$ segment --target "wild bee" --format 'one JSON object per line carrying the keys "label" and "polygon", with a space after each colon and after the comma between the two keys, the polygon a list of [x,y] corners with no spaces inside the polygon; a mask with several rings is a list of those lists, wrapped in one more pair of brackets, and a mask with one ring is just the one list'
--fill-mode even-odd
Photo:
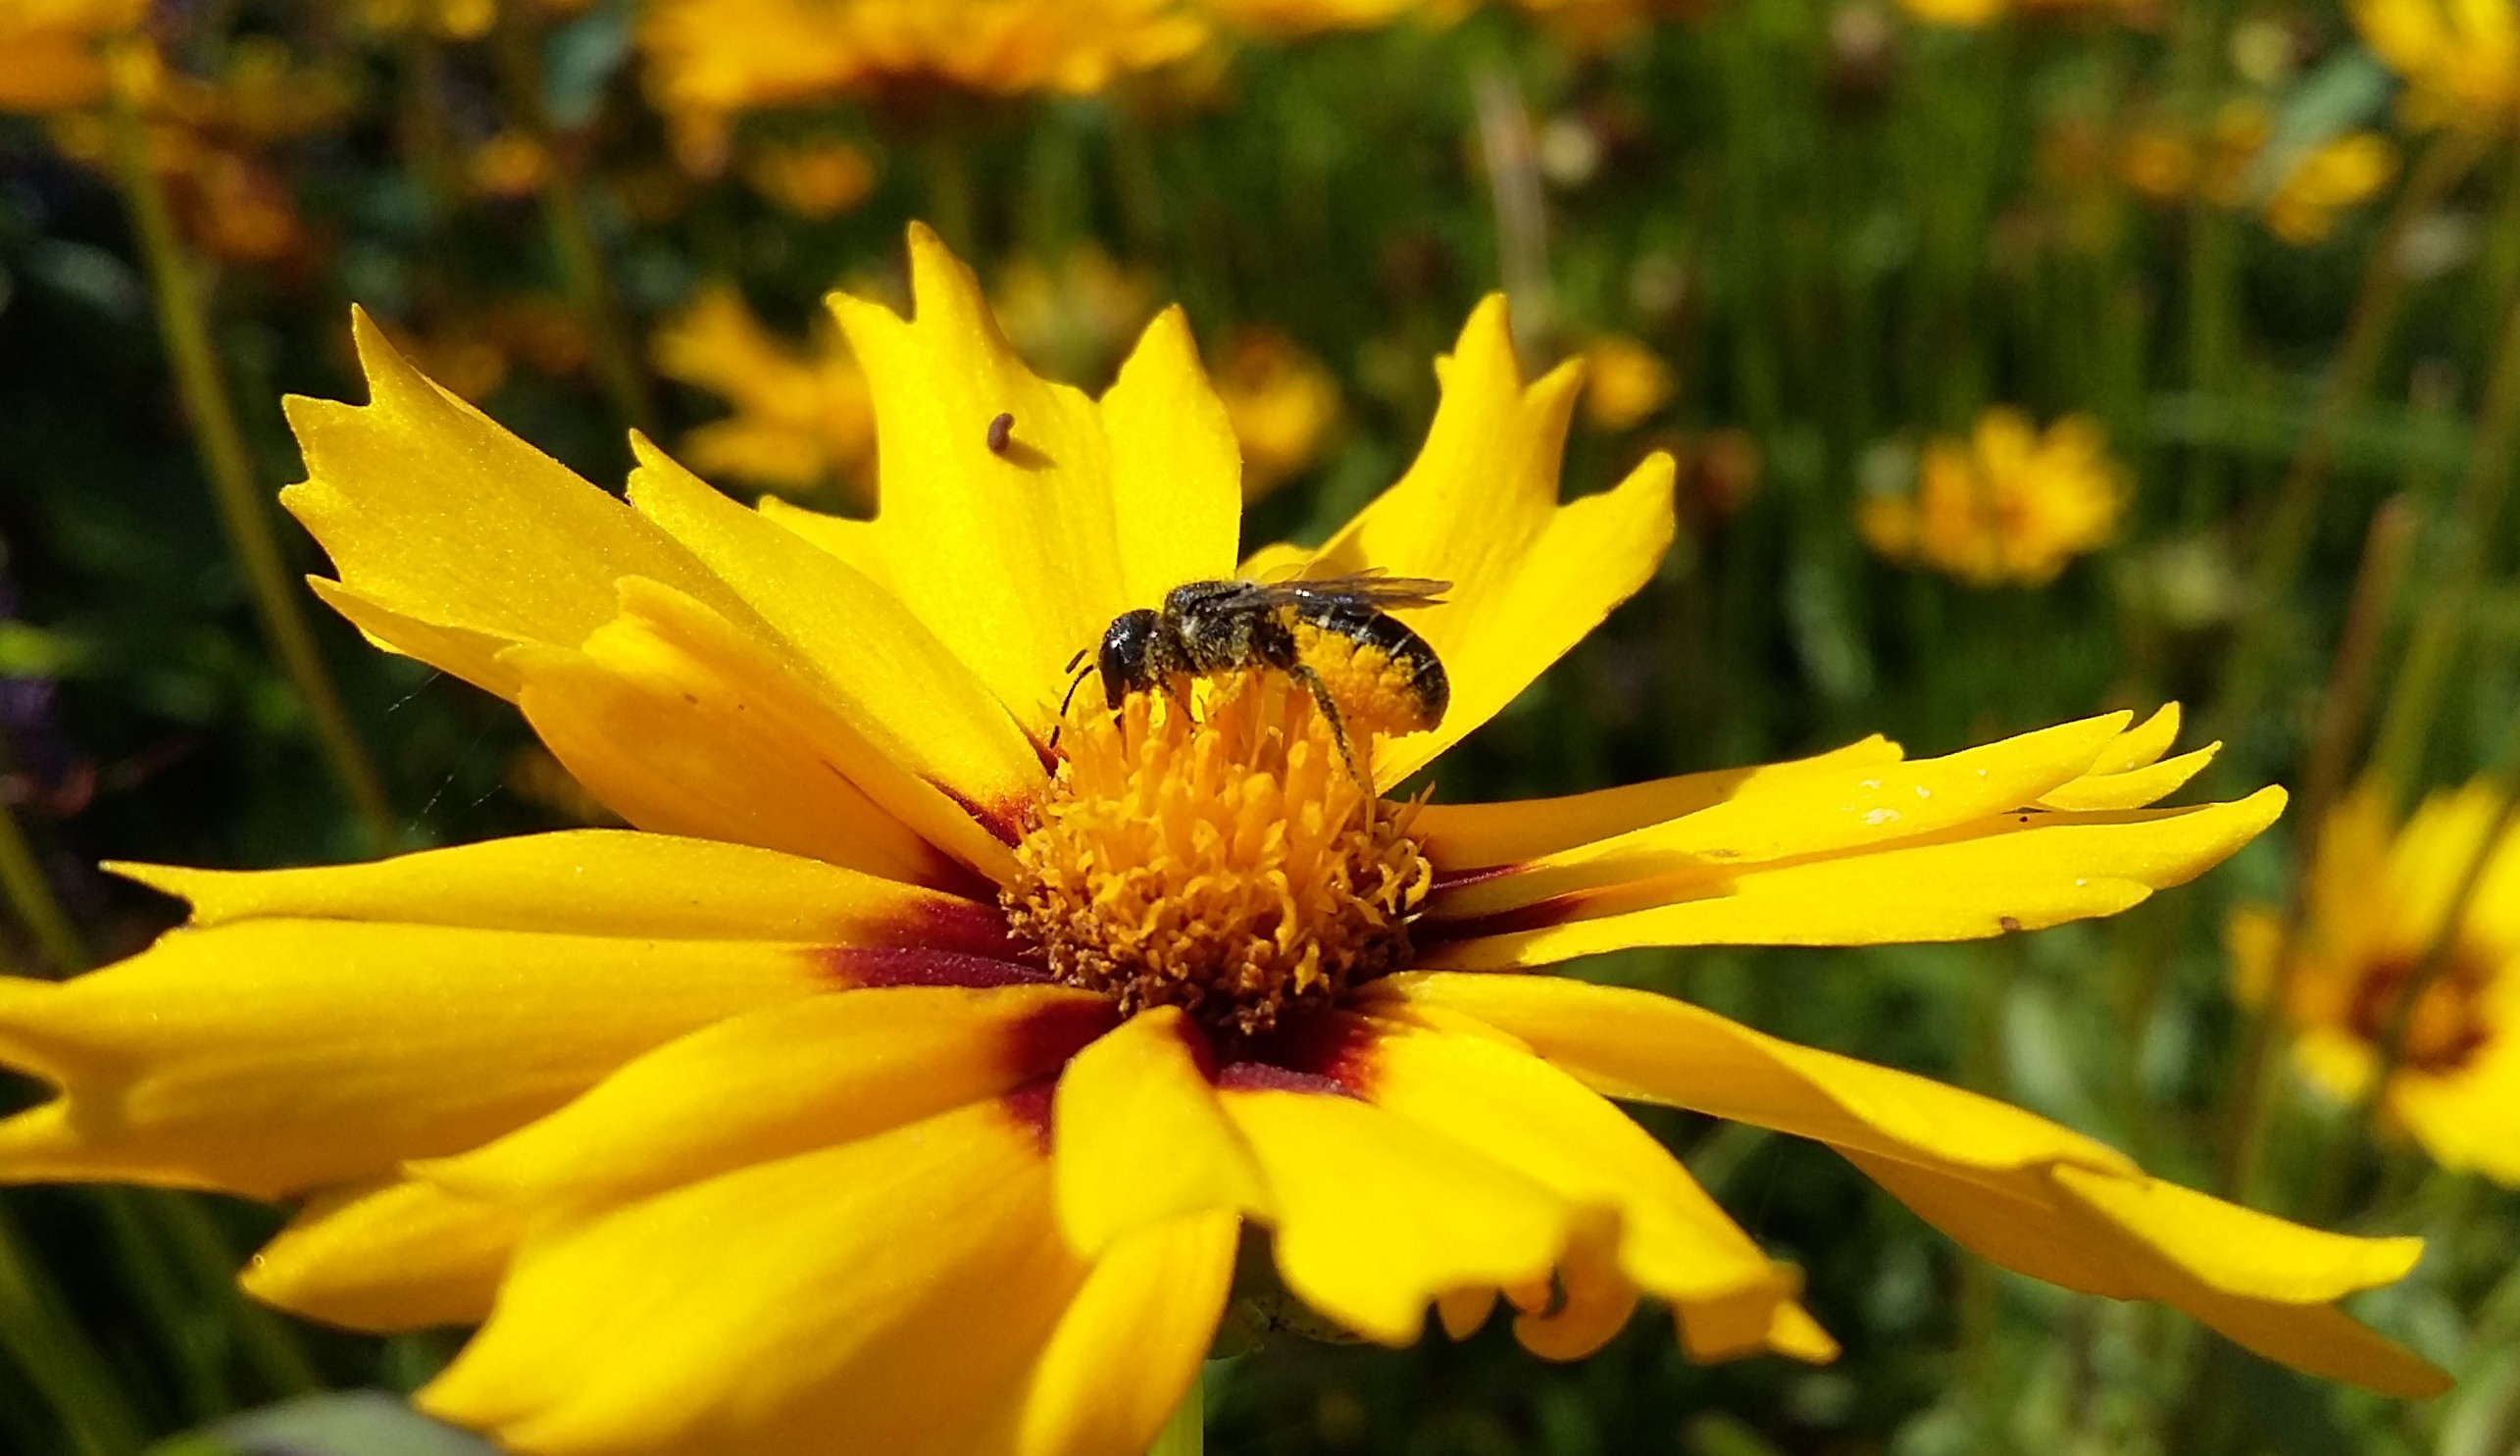
{"label": "wild bee", "polygon": [[[1061,718],[1088,671],[1101,676],[1109,708],[1117,713],[1131,693],[1166,690],[1183,678],[1258,669],[1280,670],[1308,690],[1352,768],[1356,762],[1341,714],[1320,674],[1301,660],[1295,627],[1300,623],[1377,650],[1408,674],[1408,694],[1417,709],[1415,728],[1431,728],[1441,721],[1449,701],[1448,676],[1429,642],[1388,613],[1436,605],[1451,582],[1367,573],[1338,577],[1263,582],[1228,578],[1185,583],[1168,592],[1160,609],[1142,608],[1124,613],[1109,625],[1097,648],[1082,649],[1068,665],[1078,675],[1061,706]],[[1079,670],[1089,651],[1096,658],[1090,668]]]}

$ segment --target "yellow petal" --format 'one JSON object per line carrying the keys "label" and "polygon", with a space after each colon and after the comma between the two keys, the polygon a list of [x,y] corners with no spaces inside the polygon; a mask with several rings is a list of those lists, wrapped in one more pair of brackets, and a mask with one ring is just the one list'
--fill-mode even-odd
{"label": "yellow petal", "polygon": [[1637,945],[1753,944],[1845,945],[1960,940],[2046,927],[2124,910],[2219,863],[2273,823],[2286,801],[2283,789],[2269,786],[2243,800],[2192,809],[2097,814],[2023,813],[1876,849],[1733,871],[1710,867],[1450,926],[1432,918],[1422,931],[1421,966],[1445,970],[1484,970],[1543,965]]}
{"label": "yellow petal", "polygon": [[667,939],[732,939],[923,947],[980,955],[1008,954],[1003,915],[989,904],[748,845],[628,830],[581,829],[521,836],[415,853],[377,862],[263,872],[232,872],[115,863],[111,871],[189,902],[193,927],[203,928],[264,918],[308,918]]}
{"label": "yellow petal", "polygon": [[1537,1054],[1606,1096],[1673,1105],[1880,1155],[2000,1173],[2057,1162],[2131,1173],[2135,1165],[2105,1145],[2005,1104],[1918,1077],[1771,1037],[1688,1003],[1650,993],[1544,977],[1406,973],[1375,983],[1365,1004],[1378,1009],[1383,1001],[1466,1015],[1517,1038]]}
{"label": "yellow petal", "polygon": [[1175,1007],[1142,1011],[1079,1053],[1060,1077],[1055,1097],[1055,1172],[1060,1225],[1072,1245],[1090,1257],[1134,1230],[1188,1214],[1214,1210],[1267,1213],[1264,1191],[1249,1153],[1220,1107],[1199,1059],[1205,1054],[1204,1037]]}
{"label": "yellow petal", "polygon": [[1226,410],[1200,363],[1186,316],[1177,305],[1153,319],[1099,406],[1110,440],[1113,494],[1125,597],[1130,606],[1153,606],[1174,585],[1232,575],[1239,531],[1241,452]]}
{"label": "yellow petal", "polygon": [[1375,1036],[1357,1078],[1372,1102],[1479,1151],[1576,1206],[1616,1215],[1616,1270],[1656,1296],[1679,1303],[1685,1324],[1689,1303],[1764,1289],[1774,1302],[1791,1300],[1796,1280],[1767,1259],[1665,1148],[1617,1109],[1557,1068],[1494,1039],[1393,1027]]}
{"label": "yellow petal", "polygon": [[425,1182],[387,1179],[317,1196],[250,1261],[239,1280],[248,1294],[307,1318],[366,1332],[397,1332],[442,1326],[477,1324],[486,1317],[520,1232],[519,1220],[506,1209],[456,1197]]}
{"label": "yellow petal", "polygon": [[554,1221],[530,1230],[490,1321],[451,1367],[416,1398],[426,1412],[489,1432],[504,1448],[549,1456],[600,1452],[610,1456],[781,1456],[839,1450],[944,1456],[965,1452],[1052,1340],[1086,1272],[1055,1233],[1037,1101],[1021,1116],[1006,1103],[982,1103],[862,1140],[724,1175],[584,1221]]}
{"label": "yellow petal", "polygon": [[360,312],[352,326],[372,398],[366,407],[292,397],[285,406],[307,463],[309,478],[280,492],[282,502],[324,545],[345,586],[366,604],[442,630],[425,640],[387,640],[400,651],[446,651],[423,660],[497,692],[508,684],[479,650],[486,640],[576,645],[615,616],[615,582],[625,576],[649,577],[724,610],[737,604],[698,562],[617,499],[589,484],[420,375]]}
{"label": "yellow petal", "polygon": [[1276,1220],[1275,1260],[1287,1288],[1310,1307],[1361,1335],[1390,1345],[1408,1344],[1421,1332],[1427,1307],[1437,1295],[1469,1285],[1520,1283],[1546,1278],[1572,1239],[1576,1212],[1534,1182],[1416,1124],[1341,1094],[1298,1090],[1235,1088],[1229,1082],[1222,1103],[1250,1146],[1267,1181]]}
{"label": "yellow petal", "polygon": [[[1239,490],[1200,421],[1214,405],[1173,326],[1157,325],[1130,367],[1111,418],[1081,391],[1035,377],[999,333],[971,273],[925,227],[913,226],[910,244],[915,315],[905,321],[879,305],[836,294],[830,301],[870,382],[878,424],[881,506],[872,529],[895,591],[1032,730],[1048,733],[1072,654],[1096,642],[1120,611],[1153,603],[1131,598],[1134,585],[1170,576],[1220,577],[1231,574],[1233,542],[1214,523]],[[1132,442],[1125,472],[1107,428],[1142,426],[1151,414],[1173,419],[1161,439]],[[1176,443],[1188,450],[1168,481],[1151,476],[1154,453]],[[990,426],[1000,414],[1012,415],[1011,444],[1002,454],[988,448]],[[1157,514],[1122,529],[1123,498]]]}
{"label": "yellow petal", "polygon": [[407,1158],[448,1154],[482,1142],[554,1109],[633,1056],[701,1026],[829,985],[819,947],[727,941],[627,939],[332,921],[258,920],[169,934],[140,955],[63,984],[0,979],[0,1061],[54,1082],[66,1095],[0,1124],[0,1180],[117,1180],[236,1192],[265,1199],[373,1178]]}
{"label": "yellow petal", "polygon": [[[2326,1308],[2328,1300],[2397,1278],[2414,1262],[2415,1241],[2352,1239],[2299,1228],[2151,1180],[2111,1149],[2020,1110],[1918,1078],[1769,1038],[1691,1006],[1645,993],[1537,978],[1410,974],[1378,984],[1377,997],[1472,1016],[1525,1041],[1535,1052],[1608,1095],[1663,1102],[1831,1143],[1921,1214],[1981,1254],[2029,1275],[2089,1292],[2161,1300],[2188,1311],[2262,1353],[2313,1372],[2401,1393],[2420,1393],[2436,1378],[2423,1363]],[[2289,1327],[2277,1311],[2302,1316]]]}
{"label": "yellow petal", "polygon": [[757,504],[757,510],[766,519],[835,557],[874,583],[892,589],[890,570],[882,555],[882,532],[870,521],[830,515],[801,508],[775,495],[764,495]]}
{"label": "yellow petal", "polygon": [[1149,1226],[1118,1240],[1085,1279],[1018,1398],[1012,1435],[977,1441],[972,1449],[1023,1456],[1135,1456],[1147,1450],[1200,1373],[1233,1281],[1239,1223],[1232,1212],[1215,1211]]}
{"label": "yellow petal", "polygon": [[499,654],[515,644],[515,639],[458,628],[443,627],[390,609],[341,583],[318,577],[305,578],[314,594],[354,626],[373,646],[426,663],[504,698],[513,699],[520,685],[515,672],[498,661]]}
{"label": "yellow petal", "polygon": [[1446,1292],[1437,1296],[1436,1303],[1439,1323],[1448,1336],[1456,1341],[1465,1340],[1478,1331],[1492,1314],[1498,1298],[1498,1290],[1483,1286]]}
{"label": "yellow petal", "polygon": [[1761,781],[1846,768],[1897,764],[1903,756],[1897,744],[1878,735],[1808,758],[1758,767],[1710,771],[1556,798],[1469,804],[1430,804],[1421,809],[1413,827],[1427,852],[1445,873],[1515,865],[1699,812],[1745,793],[1758,793]]}
{"label": "yellow petal", "polygon": [[[587,638],[581,650],[539,646],[513,647],[503,658],[525,679],[518,703],[546,746],[593,795],[639,828],[659,832],[730,840],[818,859],[890,879],[963,887],[974,878],[858,787],[849,770],[874,753],[809,682],[726,620],[680,594],[633,578],[622,583],[622,616]],[[948,848],[1001,869],[1011,865],[1011,852],[959,814],[964,830]]]}
{"label": "yellow petal", "polygon": [[893,781],[905,773],[1011,823],[1045,781],[1041,759],[1006,709],[896,597],[836,558],[715,491],[639,437],[633,439],[640,464],[630,478],[630,501],[716,573],[786,645],[870,753],[853,756],[849,766],[859,785],[906,821],[923,824],[932,812],[955,812]]}
{"label": "yellow petal", "polygon": [[2044,807],[2061,810],[2093,811],[2134,809],[2151,804],[2182,787],[2211,762],[2222,744],[2218,741],[2175,758],[2122,773],[2088,775],[2044,792],[2038,802]]}
{"label": "yellow petal", "polygon": [[1062,1061],[1111,1024],[1107,1002],[1088,993],[1048,985],[986,987],[903,986],[854,990],[771,1007],[701,1029],[630,1062],[567,1106],[463,1156],[415,1165],[415,1172],[458,1193],[521,1209],[596,1207],[623,1202],[732,1170],[858,1138],[1008,1091],[1054,1072]]}
{"label": "yellow petal", "polygon": [[2176,701],[2164,704],[2149,717],[2128,729],[2102,751],[2089,771],[2094,776],[2116,776],[2154,765],[2176,740],[2183,719],[2181,707]]}
{"label": "yellow petal", "polygon": [[1912,840],[2031,804],[2042,793],[2081,775],[2124,726],[2128,715],[2114,714],[2060,726],[1938,758],[1890,763],[1837,758],[1818,766],[1811,760],[1744,774],[1724,787],[1726,796],[1659,823],[1558,852],[1442,893],[1432,913],[1465,918],[1652,877],[1713,872]]}
{"label": "yellow petal", "polygon": [[2040,1279],[2089,1293],[2167,1302],[2268,1359],[2404,1398],[2437,1395],[2450,1383],[2444,1373],[2332,1308],[2326,1301],[2399,1278],[2417,1261],[2420,1240],[2350,1238],[2307,1230],[2140,1176],[2059,1167],[1996,1192],[1925,1167],[1850,1152],[1849,1157],[1927,1220],[1985,1257]]}
{"label": "yellow petal", "polygon": [[1568,1362],[1597,1353],[1627,1323],[1638,1302],[1638,1291],[1601,1247],[1601,1240],[1579,1239],[1537,1307],[1518,1298],[1522,1308],[1514,1323],[1514,1334],[1524,1348],[1543,1359]]}
{"label": "yellow petal", "polygon": [[1444,605],[1408,614],[1406,621],[1434,647],[1452,680],[1451,708],[1436,729],[1388,741],[1374,764],[1378,781],[1397,781],[1495,714],[1651,577],[1675,533],[1670,458],[1653,455],[1614,490],[1564,505],[1558,502],[1560,458],[1582,369],[1570,363],[1527,387],[1515,360],[1504,301],[1491,295],[1470,317],[1451,355],[1436,362],[1443,394],[1425,446],[1405,476],[1331,538],[1309,563],[1312,575],[1335,576],[1375,568],[1453,582]]}

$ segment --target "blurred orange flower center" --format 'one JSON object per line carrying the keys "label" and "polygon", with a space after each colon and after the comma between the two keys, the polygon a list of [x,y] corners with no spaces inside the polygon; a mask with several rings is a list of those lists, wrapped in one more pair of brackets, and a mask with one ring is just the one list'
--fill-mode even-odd
{"label": "blurred orange flower center", "polygon": [[[2440,972],[2423,991],[2406,1022],[2397,1064],[2411,1070],[2438,1075],[2459,1071],[2485,1049],[2492,1036],[2484,1015],[2484,998],[2493,979],[2494,964],[2454,945]],[[2375,962],[2365,972],[2347,1011],[2351,1029],[2375,1046],[2388,1035],[2409,982],[2421,968],[2421,955],[2403,955]]]}
{"label": "blurred orange flower center", "polygon": [[[1407,967],[1411,954],[1409,924],[1430,887],[1434,870],[1409,832],[1416,806],[1379,800],[1345,758],[1309,692],[1279,672],[1255,671],[1193,680],[1184,698],[1158,693],[1133,694],[1117,715],[1080,699],[1062,736],[1068,756],[1019,851],[1020,878],[1002,896],[1013,926],[1062,981],[1114,996],[1124,1014],[1171,1004],[1226,1034],[1264,1033],[1290,1010],[1331,1005],[1350,987]],[[1368,648],[1322,666],[1362,766],[1392,724],[1376,692],[1381,656]]]}

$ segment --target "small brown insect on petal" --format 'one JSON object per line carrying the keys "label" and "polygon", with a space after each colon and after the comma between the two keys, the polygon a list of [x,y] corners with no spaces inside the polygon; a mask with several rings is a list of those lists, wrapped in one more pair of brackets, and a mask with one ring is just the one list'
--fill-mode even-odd
{"label": "small brown insect on petal", "polygon": [[2001,929],[2006,932],[2017,932],[2023,929],[2023,923],[2013,916],[2006,915],[1998,918],[1998,923]]}
{"label": "small brown insect on petal", "polygon": [[1012,413],[1000,413],[992,419],[987,427],[985,439],[988,450],[994,455],[1002,456],[1006,454],[1012,442],[1012,431],[1015,421]]}

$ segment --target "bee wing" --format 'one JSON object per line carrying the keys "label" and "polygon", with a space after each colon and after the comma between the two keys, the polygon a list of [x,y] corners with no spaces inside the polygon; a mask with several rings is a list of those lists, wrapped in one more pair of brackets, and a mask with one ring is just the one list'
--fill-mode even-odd
{"label": "bee wing", "polygon": [[1379,568],[1336,577],[1289,580],[1270,588],[1284,593],[1288,602],[1335,603],[1393,611],[1438,605],[1453,583],[1445,580],[1390,576]]}

